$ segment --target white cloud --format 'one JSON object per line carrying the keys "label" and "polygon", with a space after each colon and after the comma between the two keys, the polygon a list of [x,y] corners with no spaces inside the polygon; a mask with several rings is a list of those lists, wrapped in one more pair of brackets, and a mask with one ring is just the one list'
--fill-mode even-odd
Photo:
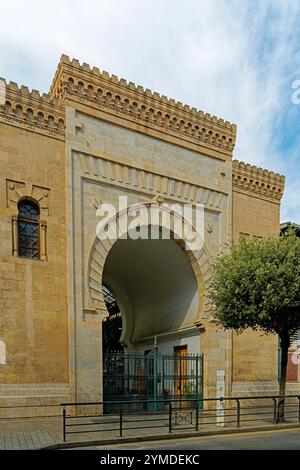
{"label": "white cloud", "polygon": [[[285,198],[283,209],[284,217],[297,217],[300,223],[300,200],[294,189],[296,185],[296,174],[300,172],[299,164],[290,172],[287,156],[275,149],[280,137],[280,126],[283,115],[289,116],[291,104],[291,82],[297,78],[297,48],[300,36],[297,29],[300,21],[300,0],[115,0],[53,0],[46,2],[11,0],[2,4],[0,38],[0,75],[42,90],[46,91],[51,81],[59,57],[62,52],[116,74],[136,83],[234,122],[238,125],[238,138],[235,153],[236,158],[287,173],[289,177],[287,181],[289,199]],[[300,106],[295,113],[299,118]]]}

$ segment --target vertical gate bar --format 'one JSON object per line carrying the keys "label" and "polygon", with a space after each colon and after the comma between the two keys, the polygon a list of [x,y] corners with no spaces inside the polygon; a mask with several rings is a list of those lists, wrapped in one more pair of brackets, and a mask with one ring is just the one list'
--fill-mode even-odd
{"label": "vertical gate bar", "polygon": [[173,432],[172,431],[172,404],[170,401],[169,406],[169,433]]}
{"label": "vertical gate bar", "polygon": [[181,354],[179,354],[179,384],[180,400],[180,409],[182,405],[182,403],[181,405],[182,395],[182,369]]}
{"label": "vertical gate bar", "polygon": [[300,396],[298,396],[298,420],[300,423]]}
{"label": "vertical gate bar", "polygon": [[162,389],[163,403],[165,399],[165,360],[164,360],[165,358],[163,354],[162,359]]}
{"label": "vertical gate bar", "polygon": [[123,433],[123,411],[121,407],[120,410],[120,422],[119,420],[120,426],[120,437],[122,437]]}
{"label": "vertical gate bar", "polygon": [[199,391],[199,382],[198,384],[199,378],[199,373],[198,369],[199,365],[199,358],[198,353],[195,358],[196,364],[196,395],[197,403],[198,405]]}
{"label": "vertical gate bar", "polygon": [[196,421],[195,430],[198,431],[199,429],[199,404],[197,400],[196,405]]}
{"label": "vertical gate bar", "polygon": [[172,382],[172,395],[173,399],[175,399],[177,398],[176,385],[177,384],[175,374],[176,367],[174,359],[174,354],[171,354],[169,358],[169,367],[170,379]]}
{"label": "vertical gate bar", "polygon": [[[126,370],[127,378],[127,390],[128,398],[131,397],[131,393],[130,375],[130,357],[128,352],[128,355],[126,355],[123,362],[124,362],[124,369]],[[131,405],[128,406],[131,407]],[[127,358],[127,362],[126,360]]]}
{"label": "vertical gate bar", "polygon": [[63,407],[63,442],[66,442],[66,409],[67,408]]}
{"label": "vertical gate bar", "polygon": [[153,386],[154,390],[153,391],[155,403],[154,404],[154,410],[157,411],[157,391],[158,383],[157,370],[158,352],[157,347],[155,347],[154,352],[154,375],[153,379],[154,383]]}
{"label": "vertical gate bar", "polygon": [[[105,395],[104,397],[104,401],[110,401],[110,387],[109,372],[109,368],[108,364],[111,362],[108,359],[108,352],[105,352],[104,363],[105,370],[104,383],[104,391]],[[110,411],[109,406],[110,405],[104,405],[104,410],[108,412]]]}
{"label": "vertical gate bar", "polygon": [[168,387],[170,387],[170,392],[171,397],[174,397],[174,373],[172,370],[172,363],[170,353],[167,358],[167,367],[168,383]]}
{"label": "vertical gate bar", "polygon": [[[147,402],[149,400],[150,388],[149,382],[150,380],[149,376],[150,374],[149,359],[149,355],[147,352],[146,359],[146,366],[145,383],[146,398]],[[146,405],[148,409],[148,404],[146,404]]]}

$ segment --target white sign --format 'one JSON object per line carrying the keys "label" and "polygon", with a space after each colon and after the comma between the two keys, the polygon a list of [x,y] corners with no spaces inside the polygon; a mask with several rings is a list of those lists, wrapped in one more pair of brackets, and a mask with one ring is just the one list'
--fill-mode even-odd
{"label": "white sign", "polygon": [[225,395],[225,371],[217,371],[216,385],[216,389],[217,397],[219,400],[217,401],[216,418],[216,422],[217,426],[224,426],[225,416],[225,403],[223,399]]}

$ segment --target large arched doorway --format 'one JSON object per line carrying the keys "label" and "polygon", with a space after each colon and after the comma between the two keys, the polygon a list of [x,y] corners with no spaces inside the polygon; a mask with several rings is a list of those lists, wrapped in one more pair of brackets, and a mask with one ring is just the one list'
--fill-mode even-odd
{"label": "large arched doorway", "polygon": [[[194,324],[200,304],[198,284],[195,274],[188,259],[180,245],[171,239],[166,240],[134,239],[118,239],[111,249],[106,258],[103,271],[102,281],[104,286],[104,297],[109,314],[104,323],[103,333],[104,361],[104,397],[105,401],[120,400],[158,400],[161,405],[169,398],[185,398],[191,395],[201,396],[202,363],[199,331]],[[107,337],[108,325],[115,325],[114,331],[116,336]],[[148,403],[145,408],[149,411],[158,410],[158,404]],[[112,316],[121,313],[121,323],[117,323],[117,318]],[[142,407],[135,404],[130,409],[137,411]],[[122,325],[122,333],[116,328],[117,324]],[[108,405],[105,410],[113,411],[112,405]],[[118,348],[115,344],[118,338],[120,342]],[[106,343],[109,338],[111,343]]]}
{"label": "large arched doorway", "polygon": [[[106,286],[112,294],[121,312],[122,318],[122,334],[120,340],[123,345],[130,350],[150,349],[156,336],[160,352],[173,353],[174,338],[182,335],[182,329],[193,328],[199,307],[199,293],[197,280],[189,261],[182,249],[175,240],[145,240],[119,239],[111,248],[106,258],[103,271],[102,284]],[[173,342],[169,337],[173,336]]]}
{"label": "large arched doorway", "polygon": [[[167,212],[170,220],[171,238],[165,239],[161,235],[165,229],[158,225],[151,226],[159,235],[156,240],[150,237],[133,239],[128,229],[126,211],[119,213],[107,222],[108,232],[115,222],[121,230],[120,238],[98,236],[93,244],[89,263],[88,280],[91,299],[96,312],[107,318],[109,312],[103,291],[103,285],[107,288],[118,306],[121,314],[121,322],[120,349],[112,354],[110,345],[104,353],[103,374],[103,400],[124,400],[147,399],[147,403],[158,399],[165,403],[166,398],[198,397],[202,395],[203,375],[200,334],[201,326],[201,317],[206,308],[205,293],[210,274],[210,263],[208,253],[203,243],[197,243],[197,249],[190,250],[189,241],[193,235],[193,227],[180,220],[184,227],[183,236],[176,232],[177,228],[178,216],[169,209],[162,206],[162,212]],[[147,231],[148,223],[146,218],[143,228]],[[195,238],[199,240],[195,231]]]}

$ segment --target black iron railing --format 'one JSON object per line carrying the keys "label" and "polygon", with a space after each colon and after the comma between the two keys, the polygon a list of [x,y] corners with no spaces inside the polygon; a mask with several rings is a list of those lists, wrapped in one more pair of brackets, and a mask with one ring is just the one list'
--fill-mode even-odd
{"label": "black iron railing", "polygon": [[[152,402],[151,413],[129,413],[128,408],[129,401],[113,402],[115,410],[118,406],[118,412],[108,415],[102,414],[109,402],[62,403],[62,423],[63,441],[66,442],[69,435],[78,436],[88,433],[100,440],[109,437],[113,438],[128,435],[140,435],[142,430],[149,436],[157,434],[159,428],[161,433],[177,431],[198,431],[212,430],[217,426],[239,427],[243,424],[261,426],[279,423],[278,404],[284,397],[276,396],[228,397],[221,398],[173,399],[164,403],[163,411],[159,400],[140,400],[136,402],[142,404]],[[300,421],[300,395],[285,395],[284,400],[284,421],[298,425]]]}

